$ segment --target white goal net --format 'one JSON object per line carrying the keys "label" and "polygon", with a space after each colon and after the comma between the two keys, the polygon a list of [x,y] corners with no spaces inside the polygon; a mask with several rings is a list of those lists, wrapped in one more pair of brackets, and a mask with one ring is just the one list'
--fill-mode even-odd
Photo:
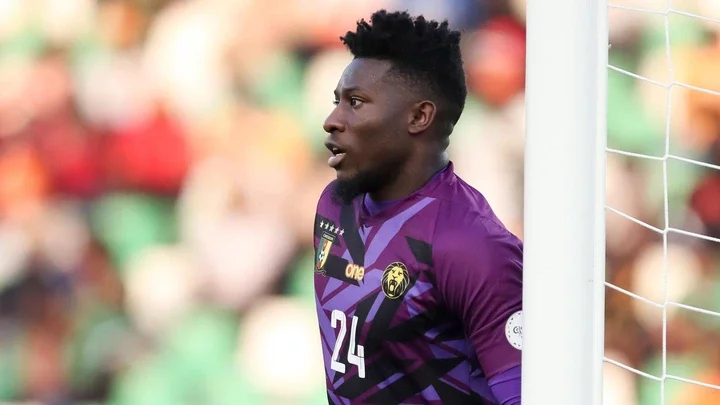
{"label": "white goal net", "polygon": [[[611,0],[609,4],[608,138],[607,261],[616,269],[606,274],[607,296],[604,404],[720,405],[720,321],[720,269],[718,262],[720,227],[720,156],[717,139],[720,134],[720,57],[720,1],[654,0]],[[632,196],[628,189],[646,190],[644,194]]]}
{"label": "white goal net", "polygon": [[[720,405],[720,0],[560,0],[549,3],[528,1],[528,54],[525,230],[526,240],[524,382],[524,403],[632,405]],[[554,381],[573,381],[571,388],[544,389]]]}

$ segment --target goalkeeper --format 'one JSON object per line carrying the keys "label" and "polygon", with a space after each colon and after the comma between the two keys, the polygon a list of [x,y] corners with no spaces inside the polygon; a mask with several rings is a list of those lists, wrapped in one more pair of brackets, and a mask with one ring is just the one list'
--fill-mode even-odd
{"label": "goalkeeper", "polygon": [[323,124],[328,135],[325,143],[331,154],[328,162],[338,177],[323,191],[318,204],[314,231],[316,252],[314,281],[329,404],[342,404],[520,404],[522,325],[522,244],[497,218],[485,198],[456,175],[446,152],[450,136],[463,111],[467,91],[459,43],[461,33],[449,29],[447,22],[440,23],[400,12],[380,11],[341,38],[354,57],[340,78],[335,91],[335,108]]}

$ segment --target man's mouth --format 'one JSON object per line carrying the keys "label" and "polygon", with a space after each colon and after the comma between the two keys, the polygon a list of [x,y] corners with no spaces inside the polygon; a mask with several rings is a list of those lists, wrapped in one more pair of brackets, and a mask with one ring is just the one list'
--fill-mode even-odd
{"label": "man's mouth", "polygon": [[328,160],[328,165],[333,168],[335,168],[339,166],[345,157],[345,151],[336,146],[332,146],[329,148],[332,154],[332,155]]}

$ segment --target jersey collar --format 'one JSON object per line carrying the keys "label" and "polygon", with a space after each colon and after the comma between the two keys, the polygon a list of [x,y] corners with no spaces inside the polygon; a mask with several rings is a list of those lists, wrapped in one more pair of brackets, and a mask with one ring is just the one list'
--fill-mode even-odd
{"label": "jersey collar", "polygon": [[454,177],[454,166],[451,161],[446,167],[439,172],[429,181],[422,187],[411,194],[399,200],[395,201],[391,204],[378,212],[374,215],[370,215],[363,204],[364,195],[357,197],[354,202],[355,208],[361,223],[367,226],[382,222],[397,215],[405,209],[425,197],[431,195],[440,185],[450,182]]}

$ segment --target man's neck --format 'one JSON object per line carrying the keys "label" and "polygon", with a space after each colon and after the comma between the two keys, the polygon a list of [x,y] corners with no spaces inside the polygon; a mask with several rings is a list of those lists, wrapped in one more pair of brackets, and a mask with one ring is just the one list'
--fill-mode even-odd
{"label": "man's neck", "polygon": [[404,198],[418,190],[424,186],[449,164],[449,158],[446,151],[443,154],[435,156],[430,161],[426,160],[413,164],[406,165],[394,181],[383,188],[369,194],[370,198],[375,202],[379,203],[398,200]]}

